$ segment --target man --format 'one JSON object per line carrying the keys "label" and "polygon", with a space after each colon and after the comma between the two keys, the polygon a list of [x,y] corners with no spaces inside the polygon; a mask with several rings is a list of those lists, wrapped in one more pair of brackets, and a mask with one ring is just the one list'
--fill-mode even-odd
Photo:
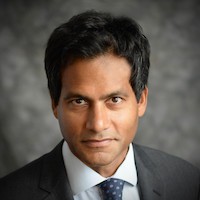
{"label": "man", "polygon": [[200,175],[199,170],[183,160],[168,155],[164,153],[134,144],[132,142],[136,133],[139,119],[146,111],[148,91],[147,84],[149,69],[149,43],[136,22],[126,17],[114,17],[109,14],[89,11],[73,17],[66,23],[55,29],[48,42],[45,57],[45,66],[52,103],[53,112],[59,123],[64,140],[51,152],[13,173],[0,180],[0,197],[4,200],[84,200],[93,199],[98,200],[102,199],[145,200],[200,200]]}

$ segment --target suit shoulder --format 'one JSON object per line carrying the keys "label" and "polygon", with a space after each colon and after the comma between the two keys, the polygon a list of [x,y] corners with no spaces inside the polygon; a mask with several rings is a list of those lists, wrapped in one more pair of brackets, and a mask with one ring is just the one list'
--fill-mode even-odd
{"label": "suit shoulder", "polygon": [[27,197],[26,198],[27,193],[33,196],[31,197],[35,199],[37,184],[38,186],[38,181],[40,177],[41,169],[41,165],[43,161],[43,160],[46,155],[45,155],[33,161],[19,169],[5,176],[0,179],[0,196],[4,198],[6,200],[13,200],[20,197],[22,199],[26,199]]}
{"label": "suit shoulder", "polygon": [[200,176],[200,170],[187,161],[186,161],[183,159],[178,157],[152,148],[134,144],[134,149],[136,152],[137,153],[145,159],[150,161],[155,168],[160,169],[163,171],[170,171],[170,173],[175,172],[173,173],[177,173],[177,171],[184,173],[189,173],[191,177],[192,176]]}
{"label": "suit shoulder", "polygon": [[160,186],[165,189],[165,199],[174,199],[178,200],[180,199],[195,200],[199,199],[200,183],[200,170],[188,162],[182,159],[175,156],[170,155],[161,151],[157,150],[151,148],[138,145],[134,145],[134,151],[136,167],[138,175],[139,182],[146,183],[147,176],[152,181],[158,181]]}
{"label": "suit shoulder", "polygon": [[[23,167],[19,169],[0,179],[0,197],[5,200],[28,200],[26,199],[33,200],[37,200],[44,199],[49,194],[48,189],[56,185],[57,182],[56,179],[59,176],[63,177],[60,168],[62,169],[62,155],[61,151],[62,147],[62,142],[60,142],[52,151],[31,162]],[[43,184],[47,184],[47,179],[49,181],[45,188]]]}
{"label": "suit shoulder", "polygon": [[33,161],[18,169],[5,176],[0,179],[0,184],[3,182],[1,181],[10,180],[14,181],[16,179],[22,179],[25,175],[34,176],[35,176],[35,175],[38,171],[43,160],[43,159],[46,155],[43,156]]}

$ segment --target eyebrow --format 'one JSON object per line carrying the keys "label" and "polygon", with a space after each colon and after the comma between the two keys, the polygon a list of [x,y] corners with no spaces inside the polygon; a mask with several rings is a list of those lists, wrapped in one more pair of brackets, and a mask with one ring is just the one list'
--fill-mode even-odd
{"label": "eyebrow", "polygon": [[67,93],[64,97],[65,101],[66,100],[74,98],[82,98],[88,100],[92,99],[91,98],[85,95],[83,95],[78,93],[71,92]]}
{"label": "eyebrow", "polygon": [[[73,98],[82,98],[89,101],[92,101],[92,98],[86,95],[84,95],[80,93],[73,92],[69,92],[65,95],[64,99],[67,100]],[[119,90],[111,93],[109,93],[104,95],[100,97],[100,100],[102,100],[116,96],[121,96],[126,97],[130,96],[125,92]]]}
{"label": "eyebrow", "polygon": [[101,97],[99,98],[102,100],[108,98],[114,97],[115,96],[119,96],[128,97],[128,94],[126,92],[118,90],[119,91],[116,91],[106,95],[104,95]]}

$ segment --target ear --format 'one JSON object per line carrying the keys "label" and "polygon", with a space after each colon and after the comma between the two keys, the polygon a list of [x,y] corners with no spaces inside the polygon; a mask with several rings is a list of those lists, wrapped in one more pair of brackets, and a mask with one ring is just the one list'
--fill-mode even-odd
{"label": "ear", "polygon": [[51,104],[54,116],[57,118],[58,118],[58,103],[57,105],[51,96]]}
{"label": "ear", "polygon": [[148,89],[146,86],[145,89],[142,91],[140,99],[138,103],[138,116],[141,117],[143,116],[146,110],[148,97]]}

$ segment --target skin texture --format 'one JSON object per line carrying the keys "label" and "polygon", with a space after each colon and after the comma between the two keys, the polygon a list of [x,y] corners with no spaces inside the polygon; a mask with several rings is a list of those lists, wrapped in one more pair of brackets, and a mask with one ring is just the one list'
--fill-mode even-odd
{"label": "skin texture", "polygon": [[127,60],[111,54],[105,54],[92,59],[80,59],[75,61],[71,64],[63,69],[62,74],[62,86],[60,98],[56,106],[52,99],[52,105],[55,117],[58,119],[63,136],[67,142],[73,154],[91,168],[103,176],[106,177],[113,175],[119,166],[123,161],[127,153],[129,144],[133,141],[138,125],[138,119],[144,114],[147,103],[148,89],[146,88],[142,93],[140,101],[137,102],[134,92],[129,82],[131,70]]}

